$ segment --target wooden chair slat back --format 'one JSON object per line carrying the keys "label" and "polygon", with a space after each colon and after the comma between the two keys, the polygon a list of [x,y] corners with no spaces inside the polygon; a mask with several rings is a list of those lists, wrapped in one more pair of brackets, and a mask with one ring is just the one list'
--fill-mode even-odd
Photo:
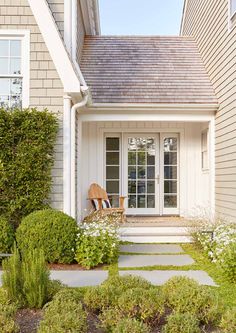
{"label": "wooden chair slat back", "polygon": [[107,200],[108,198],[108,196],[106,192],[102,187],[95,183],[92,183],[90,187],[88,193],[88,198],[91,199],[98,199]]}

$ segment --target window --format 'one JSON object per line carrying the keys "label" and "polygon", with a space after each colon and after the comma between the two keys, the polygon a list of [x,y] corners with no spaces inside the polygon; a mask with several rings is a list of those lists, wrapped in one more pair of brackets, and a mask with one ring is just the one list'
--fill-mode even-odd
{"label": "window", "polygon": [[106,189],[109,199],[111,203],[112,207],[119,207],[120,184],[120,138],[118,137],[112,137],[108,136],[110,137],[106,137]]}
{"label": "window", "polygon": [[8,31],[2,32],[0,29],[0,107],[8,108],[12,108],[16,107],[20,108],[29,106],[29,37],[28,33],[19,34]]}
{"label": "window", "polygon": [[209,167],[208,149],[208,130],[206,130],[202,132],[201,137],[201,156],[202,170],[207,170]]}
{"label": "window", "polygon": [[230,13],[231,19],[233,17],[236,12],[236,0],[230,0]]}

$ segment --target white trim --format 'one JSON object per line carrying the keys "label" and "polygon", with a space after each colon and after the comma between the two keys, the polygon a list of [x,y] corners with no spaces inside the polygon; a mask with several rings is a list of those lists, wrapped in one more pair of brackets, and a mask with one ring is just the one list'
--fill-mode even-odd
{"label": "white trim", "polygon": [[235,25],[236,23],[236,10],[233,14],[231,11],[231,1],[233,0],[228,0],[228,32],[230,33]]}
{"label": "white trim", "polygon": [[93,111],[94,110],[105,111],[103,110],[112,111],[119,111],[136,110],[148,110],[172,112],[185,112],[189,113],[193,111],[194,112],[199,112],[199,113],[203,112],[207,113],[208,112],[216,112],[218,109],[219,105],[217,104],[178,104],[166,103],[162,104],[156,103],[149,104],[149,103],[99,103],[93,103],[90,107],[89,109]]}
{"label": "white trim", "polygon": [[[0,39],[20,39],[21,41],[21,65],[22,75],[21,73],[22,81],[22,108],[28,108],[30,103],[30,31],[28,30],[24,30],[0,29]],[[4,75],[4,77],[10,77],[10,75]]]}
{"label": "white trim", "polygon": [[[209,171],[209,129],[207,128],[201,131],[201,170],[204,171],[202,172]],[[204,168],[203,165],[203,152],[206,152],[207,154],[207,164]],[[206,150],[203,150],[203,135],[206,134]]]}
{"label": "white trim", "polygon": [[213,116],[209,124],[209,159],[210,179],[210,199],[211,211],[214,216],[215,212],[215,119]]}
{"label": "white trim", "polygon": [[180,36],[183,36],[183,28],[185,20],[187,9],[188,4],[188,0],[184,0],[183,9],[182,17],[181,21],[180,30]]}
{"label": "white trim", "polygon": [[76,74],[71,61],[65,47],[51,12],[46,0],[28,0],[30,6],[41,33],[44,39],[46,45],[52,58],[54,64],[64,87],[64,91],[71,93],[80,93],[80,83],[79,79]]}

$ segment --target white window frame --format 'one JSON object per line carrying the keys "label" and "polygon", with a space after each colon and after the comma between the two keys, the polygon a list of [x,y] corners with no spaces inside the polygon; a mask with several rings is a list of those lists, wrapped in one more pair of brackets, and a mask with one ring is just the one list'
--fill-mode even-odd
{"label": "white window frame", "polygon": [[[229,0],[229,4],[230,8],[229,7],[230,13],[230,15],[231,21],[232,19],[236,13],[236,0]],[[233,12],[233,2],[235,2],[235,3],[234,6],[235,4],[235,9]]]}
{"label": "white window frame", "polygon": [[[30,96],[30,31],[28,30],[10,30],[0,29],[0,39],[3,40],[3,39],[8,40],[15,40],[13,39],[21,40],[21,67],[22,87],[22,108],[28,108],[30,103],[29,104]],[[13,78],[17,76],[17,77],[20,75],[1,75],[1,72],[0,74],[0,78]]]}
{"label": "white window frame", "polygon": [[236,8],[233,12],[232,8],[232,5],[233,1],[236,2],[236,0],[228,0],[228,31],[230,32],[232,29],[236,24]]}
{"label": "white window frame", "polygon": [[[201,167],[202,171],[209,171],[209,129],[206,129],[201,132]],[[203,148],[203,135],[206,135],[206,148]],[[203,165],[203,153],[206,153],[206,166]]]}

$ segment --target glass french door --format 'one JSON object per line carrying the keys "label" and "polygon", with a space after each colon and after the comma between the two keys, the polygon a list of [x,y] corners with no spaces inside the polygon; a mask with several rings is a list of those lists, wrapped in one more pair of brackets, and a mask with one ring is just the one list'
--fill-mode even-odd
{"label": "glass french door", "polygon": [[159,136],[153,134],[149,135],[145,134],[133,134],[124,134],[124,188],[126,189],[127,197],[127,214],[159,214],[159,204],[160,200],[159,195]]}

